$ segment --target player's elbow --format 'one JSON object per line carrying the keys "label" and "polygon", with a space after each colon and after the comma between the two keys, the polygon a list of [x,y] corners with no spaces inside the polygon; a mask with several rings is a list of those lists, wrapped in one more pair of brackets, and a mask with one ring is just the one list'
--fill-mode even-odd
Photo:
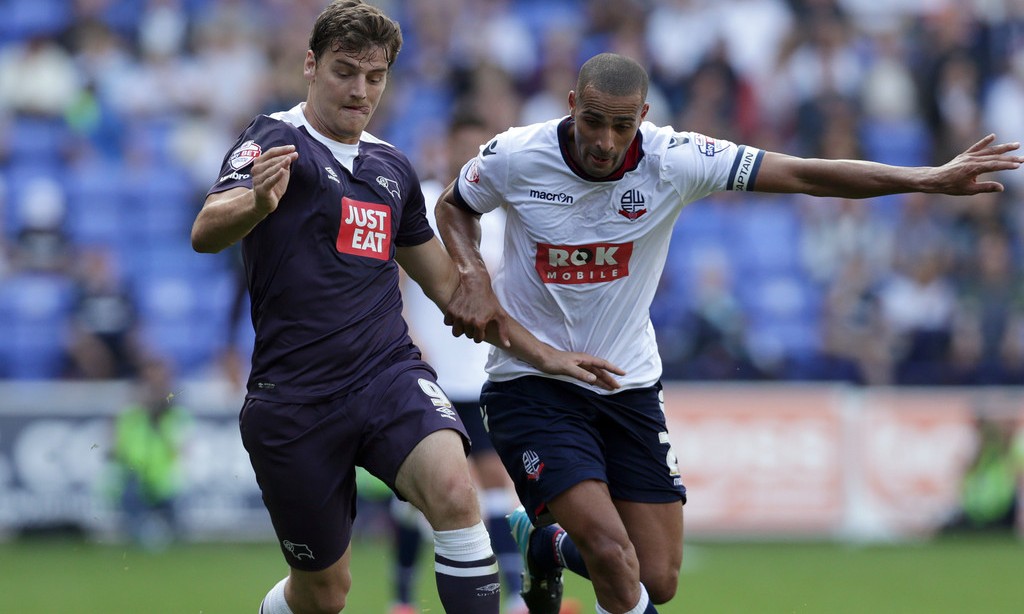
{"label": "player's elbow", "polygon": [[223,250],[226,246],[213,241],[209,233],[202,232],[199,226],[197,225],[193,227],[190,237],[192,249],[198,253],[217,253]]}

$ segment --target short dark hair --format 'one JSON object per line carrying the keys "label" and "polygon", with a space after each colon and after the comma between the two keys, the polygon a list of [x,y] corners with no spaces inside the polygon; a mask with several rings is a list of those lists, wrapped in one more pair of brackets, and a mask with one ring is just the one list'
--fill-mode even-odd
{"label": "short dark hair", "polygon": [[468,105],[462,106],[461,105],[456,107],[451,116],[448,125],[448,134],[453,134],[463,129],[471,129],[475,128],[486,129],[488,125],[484,118]]}
{"label": "short dark hair", "polygon": [[615,96],[628,96],[640,92],[642,100],[646,101],[648,91],[649,79],[647,72],[639,63],[632,59],[618,54],[608,53],[602,53],[592,57],[584,63],[580,70],[576,86],[577,95],[582,94],[587,87],[592,87],[601,92]]}
{"label": "short dark hair", "polygon": [[378,8],[358,0],[334,0],[319,15],[313,27],[309,41],[309,47],[317,61],[328,50],[358,54],[379,46],[385,51],[389,67],[393,64],[401,48],[403,40],[399,24],[387,16]]}

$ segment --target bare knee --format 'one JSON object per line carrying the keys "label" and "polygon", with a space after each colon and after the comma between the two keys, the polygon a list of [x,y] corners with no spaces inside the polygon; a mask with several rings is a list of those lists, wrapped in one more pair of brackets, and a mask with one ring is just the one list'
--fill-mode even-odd
{"label": "bare knee", "polygon": [[330,579],[316,578],[305,578],[300,580],[293,575],[286,592],[286,597],[289,605],[295,614],[337,614],[345,608],[348,592],[351,586],[351,574],[346,572]]}
{"label": "bare knee", "polygon": [[607,578],[622,578],[637,577],[639,567],[633,547],[628,541],[620,541],[604,534],[600,533],[579,538],[573,536],[573,540],[581,552],[591,575],[598,575]]}
{"label": "bare knee", "polygon": [[466,475],[452,475],[438,484],[439,487],[423,494],[422,503],[420,508],[434,530],[453,530],[473,525],[480,521],[479,502],[477,493],[467,473]]}
{"label": "bare knee", "polygon": [[679,572],[675,569],[659,569],[642,573],[641,579],[648,592],[651,601],[656,604],[662,604],[667,602],[674,598],[678,590]]}

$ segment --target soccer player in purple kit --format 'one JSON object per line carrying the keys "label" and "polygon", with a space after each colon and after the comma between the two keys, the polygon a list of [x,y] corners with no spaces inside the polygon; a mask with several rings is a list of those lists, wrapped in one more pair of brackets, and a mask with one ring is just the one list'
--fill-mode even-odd
{"label": "soccer player in purple kit", "polygon": [[[493,443],[513,479],[523,506],[509,517],[526,564],[522,595],[533,614],[557,614],[562,592],[561,569],[566,568],[592,579],[599,614],[650,614],[675,595],[683,553],[683,506],[687,495],[666,426],[660,385],[661,363],[648,311],[666,260],[672,228],[684,206],[718,190],[753,191],[859,198],[914,191],[962,195],[1001,190],[999,182],[977,180],[980,174],[1018,168],[1024,157],[1009,155],[1020,143],[996,144],[991,134],[943,166],[907,168],[854,160],[803,159],[646,123],[648,75],[639,63],[618,54],[599,54],[582,65],[575,89],[568,94],[568,117],[508,130],[488,143],[441,196],[435,212],[439,231],[461,274],[461,283],[445,314],[455,333],[473,336],[511,316],[553,347],[604,356],[626,371],[615,391],[539,372],[498,347],[492,351],[481,399]],[[506,231],[502,264],[492,280],[479,253],[479,217],[501,206],[505,211]]]}
{"label": "soccer player in purple kit", "polygon": [[[374,7],[357,0],[335,0],[319,15],[312,30],[302,71],[308,83],[307,99],[290,110],[254,118],[231,150],[192,227],[192,245],[199,252],[217,252],[240,240],[256,336],[245,401],[240,414],[240,431],[290,572],[262,599],[260,614],[316,614],[341,612],[351,585],[351,532],[355,509],[355,466],[363,466],[423,512],[434,531],[436,584],[444,609],[451,614],[498,613],[500,595],[498,570],[465,458],[469,443],[464,427],[408,333],[402,315],[399,264],[443,311],[459,281],[457,270],[428,225],[418,179],[405,155],[364,131],[382,95],[403,39],[398,24]],[[613,365],[585,354],[556,351],[513,322],[509,328],[472,331],[545,371],[614,387]]]}

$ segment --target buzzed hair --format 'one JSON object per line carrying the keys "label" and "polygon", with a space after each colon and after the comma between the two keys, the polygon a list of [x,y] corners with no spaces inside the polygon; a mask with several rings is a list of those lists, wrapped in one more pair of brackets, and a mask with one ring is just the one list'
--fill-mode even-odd
{"label": "buzzed hair", "polygon": [[647,72],[638,62],[625,56],[611,53],[602,53],[592,57],[584,63],[580,70],[576,86],[577,95],[582,94],[587,87],[592,87],[603,93],[614,96],[627,96],[640,93],[642,101],[646,101],[648,91],[649,79]]}
{"label": "buzzed hair", "polygon": [[319,60],[326,51],[339,51],[356,55],[369,51],[376,46],[384,50],[389,67],[393,64],[403,44],[403,38],[399,24],[387,16],[378,8],[358,0],[333,0],[318,17],[313,27],[309,41],[309,48],[313,53],[315,59]]}

